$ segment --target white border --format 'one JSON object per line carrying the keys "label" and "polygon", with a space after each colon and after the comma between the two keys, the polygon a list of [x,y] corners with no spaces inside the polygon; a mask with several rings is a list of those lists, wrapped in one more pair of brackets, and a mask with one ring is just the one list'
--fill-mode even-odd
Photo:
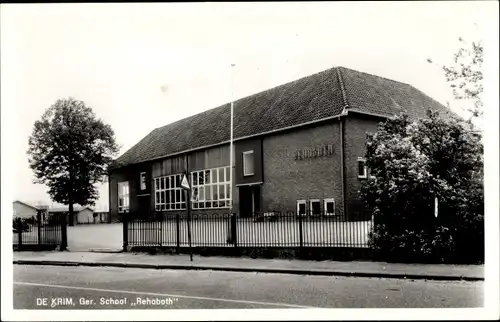
{"label": "white border", "polygon": [[[488,27],[489,35],[485,42],[485,155],[485,195],[486,231],[485,300],[485,307],[477,309],[324,309],[304,310],[300,309],[286,310],[181,310],[177,311],[149,310],[45,311],[36,311],[12,310],[12,270],[11,221],[9,216],[1,216],[2,266],[1,274],[2,280],[1,287],[2,295],[1,308],[2,320],[24,321],[31,320],[49,321],[58,320],[76,321],[87,320],[108,320],[112,321],[125,320],[206,320],[210,319],[221,320],[237,319],[242,320],[308,320],[331,319],[356,320],[391,320],[414,319],[428,320],[449,319],[461,320],[498,319],[499,313],[499,267],[498,263],[499,243],[499,229],[498,148],[499,144],[498,121],[498,56],[498,2],[490,2],[492,15],[482,20],[491,19]],[[4,107],[1,111],[1,178],[2,214],[11,213],[12,192],[9,188],[14,187],[15,165],[7,158],[15,143],[9,136],[13,131],[15,123],[10,121],[16,111]],[[7,91],[9,85],[1,82],[2,92]],[[222,6],[215,3],[210,6]],[[142,4],[136,4],[140,9]]]}

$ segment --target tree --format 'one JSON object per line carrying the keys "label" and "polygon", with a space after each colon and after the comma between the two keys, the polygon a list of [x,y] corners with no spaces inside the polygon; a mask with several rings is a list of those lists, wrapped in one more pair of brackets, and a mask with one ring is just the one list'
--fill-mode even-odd
{"label": "tree", "polygon": [[[453,64],[440,66],[444,73],[447,81],[452,89],[455,99],[460,100],[471,100],[474,104],[473,108],[468,109],[472,117],[482,117],[483,113],[483,70],[482,66],[483,62],[483,44],[481,40],[469,43],[460,37],[459,39],[461,46],[454,55]],[[427,59],[429,63],[433,63],[432,59]]]}
{"label": "tree", "polygon": [[54,104],[45,111],[40,120],[36,121],[31,135],[29,139],[29,148],[27,152],[30,166],[35,176],[35,183],[46,184],[49,188],[48,192],[52,200],[69,206],[70,224],[73,225],[73,205],[76,204],[93,206],[98,196],[98,190],[94,185],[103,181],[114,156],[118,151],[112,128],[96,117],[91,108],[87,107],[83,102],[70,98],[57,100]]}
{"label": "tree", "polygon": [[[377,132],[368,136],[366,158],[366,162],[372,177],[363,183],[360,192],[361,197],[375,216],[374,230],[370,237],[370,245],[383,256],[390,257],[407,255],[412,260],[420,259],[442,261],[462,260],[469,255],[468,260],[480,260],[484,239],[483,150],[480,133],[471,130],[472,124],[459,119],[450,119],[440,118],[436,112],[428,111],[428,119],[411,120],[405,115],[400,115],[380,124]],[[438,218],[434,213],[436,197],[438,202]]]}

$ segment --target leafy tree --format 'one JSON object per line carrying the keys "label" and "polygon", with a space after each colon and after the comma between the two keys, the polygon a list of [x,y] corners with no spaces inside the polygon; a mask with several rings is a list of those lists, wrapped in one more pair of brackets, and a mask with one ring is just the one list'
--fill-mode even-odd
{"label": "leafy tree", "polygon": [[[469,43],[460,37],[459,39],[461,46],[454,55],[453,64],[440,66],[445,74],[446,79],[453,91],[455,99],[460,100],[470,100],[474,103],[474,107],[469,110],[472,117],[482,117],[483,113],[483,70],[482,66],[483,62],[483,44],[480,40]],[[432,59],[428,59],[428,63],[433,63]]]}
{"label": "leafy tree", "polygon": [[113,157],[118,151],[112,128],[96,117],[91,108],[87,107],[83,102],[71,98],[57,100],[54,105],[48,108],[39,120],[35,122],[29,141],[28,153],[30,166],[36,178],[35,183],[46,184],[49,188],[48,192],[52,200],[69,206],[70,224],[73,225],[73,204],[94,205],[98,195],[98,190],[94,185],[103,181]]}
{"label": "leafy tree", "polygon": [[[372,177],[363,183],[360,193],[368,208],[372,210],[375,217],[374,231],[370,236],[371,246],[385,257],[406,256],[411,260],[430,260],[443,261],[462,260],[469,255],[469,260],[480,260],[484,242],[483,151],[480,133],[472,130],[472,124],[455,118],[440,118],[436,112],[428,111],[428,119],[411,120],[405,115],[400,115],[380,124],[377,133],[368,135],[366,161]],[[438,202],[438,217],[434,215],[436,197]]]}

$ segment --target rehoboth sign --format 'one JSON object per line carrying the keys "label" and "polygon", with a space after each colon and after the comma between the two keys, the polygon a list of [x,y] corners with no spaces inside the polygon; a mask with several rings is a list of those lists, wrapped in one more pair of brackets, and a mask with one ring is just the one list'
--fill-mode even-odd
{"label": "rehoboth sign", "polygon": [[315,158],[325,156],[329,156],[333,155],[333,144],[329,144],[331,145],[327,145],[314,148],[308,148],[300,149],[295,151],[295,160],[301,160],[311,158]]}

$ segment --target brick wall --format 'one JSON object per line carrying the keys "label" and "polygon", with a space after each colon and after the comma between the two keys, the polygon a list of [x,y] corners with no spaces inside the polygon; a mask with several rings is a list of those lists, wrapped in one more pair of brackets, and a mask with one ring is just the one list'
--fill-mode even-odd
{"label": "brick wall", "polygon": [[[307,200],[307,209],[309,209],[309,199],[321,199],[321,205],[323,209],[323,198],[335,198],[335,210],[337,214],[341,214],[343,209],[342,198],[342,179],[340,167],[341,163],[340,134],[340,121],[336,120],[325,124],[306,127],[269,136],[263,139],[263,153],[264,183],[262,187],[262,211],[278,210],[283,211],[296,211],[297,205],[297,200]],[[313,148],[333,144],[333,155],[308,158],[300,160],[295,159],[296,149]]]}
{"label": "brick wall", "polygon": [[344,128],[345,132],[344,140],[345,172],[346,215],[349,220],[361,220],[366,218],[363,215],[364,209],[363,204],[359,197],[359,190],[364,179],[358,178],[358,157],[364,157],[366,150],[366,134],[369,132],[376,132],[378,123],[383,119],[352,113],[347,116],[345,120],[345,124]]}
{"label": "brick wall", "polygon": [[[261,208],[263,212],[274,210],[283,211],[297,211],[297,200],[306,200],[308,211],[310,199],[320,199],[322,209],[324,198],[335,198],[335,212],[339,215],[343,214],[344,208],[342,193],[341,148],[341,131],[340,120],[332,120],[326,123],[317,124],[267,136],[262,139],[263,177]],[[357,158],[365,155],[366,132],[376,132],[377,124],[383,119],[351,113],[344,120],[344,139],[345,213],[348,219],[353,220],[363,219],[363,207],[358,194],[363,179],[358,178]],[[113,220],[118,217],[117,208],[117,184],[121,181],[129,181],[130,189],[130,210],[134,211],[137,206],[137,182],[139,178],[139,169],[131,167],[112,172],[110,179],[110,213]],[[189,154],[189,171],[227,165],[229,144]],[[169,161],[163,160],[152,163],[151,177],[184,171],[184,162],[173,162],[171,166]],[[312,157],[296,160],[295,154],[298,149],[322,147],[328,145],[334,146],[332,155]],[[233,186],[232,192],[234,211],[239,210],[238,189]],[[226,209],[209,209],[193,212],[200,213],[224,213],[230,210]],[[151,196],[152,209],[154,209],[154,187]],[[237,177],[233,167],[233,178]]]}

